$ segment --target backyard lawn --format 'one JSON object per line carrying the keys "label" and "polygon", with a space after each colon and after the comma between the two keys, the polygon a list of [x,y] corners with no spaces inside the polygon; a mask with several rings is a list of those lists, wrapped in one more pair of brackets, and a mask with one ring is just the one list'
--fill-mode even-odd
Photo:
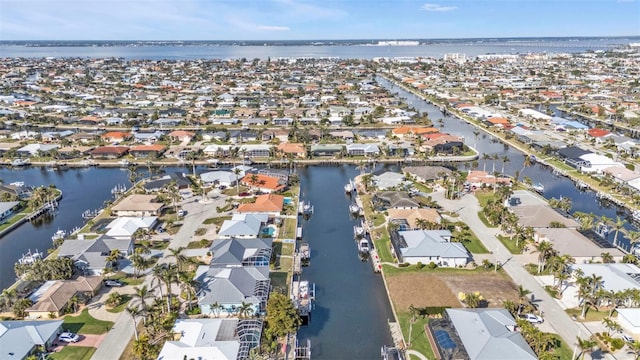
{"label": "backyard lawn", "polygon": [[63,326],[64,329],[75,333],[84,334],[102,334],[107,332],[115,324],[112,322],[99,320],[94,318],[88,313],[88,309],[85,308],[80,315],[76,316],[69,315],[65,316]]}

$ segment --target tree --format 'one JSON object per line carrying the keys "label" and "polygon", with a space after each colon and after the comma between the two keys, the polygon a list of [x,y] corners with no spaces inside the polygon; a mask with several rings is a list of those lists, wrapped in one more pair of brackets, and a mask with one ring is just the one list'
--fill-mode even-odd
{"label": "tree", "polygon": [[166,190],[172,202],[176,216],[176,220],[178,217],[178,200],[180,199],[180,195],[179,190],[177,184],[175,180],[171,180],[167,186]]}
{"label": "tree", "polygon": [[618,246],[618,236],[620,232],[624,230],[624,226],[626,223],[626,221],[618,216],[617,215],[615,222],[611,221],[611,225],[613,226],[615,232],[614,235],[613,244],[614,246]]}
{"label": "tree", "polygon": [[578,354],[578,358],[583,359],[584,359],[586,353],[590,353],[591,354],[594,350],[594,349],[597,344],[597,342],[591,338],[587,339],[580,339],[578,336],[577,340],[577,344],[581,351],[579,355]]}
{"label": "tree", "polygon": [[253,311],[253,307],[251,303],[246,303],[243,301],[240,306],[236,308],[236,311],[239,318],[247,318],[253,315],[254,309]]}
{"label": "tree", "polygon": [[143,310],[142,309],[138,307],[128,306],[125,310],[131,317],[133,322],[133,326],[135,338],[137,340],[139,339],[137,329],[137,317],[141,315]]}
{"label": "tree", "polygon": [[180,272],[178,276],[180,280],[180,286],[182,291],[186,294],[187,298],[187,305],[189,310],[193,309],[192,308],[192,299],[196,294],[199,284],[199,282],[195,280],[191,277],[189,273],[185,272]]}
{"label": "tree", "polygon": [[242,174],[242,170],[238,167],[235,167],[233,170],[234,175],[235,173],[236,181],[236,192],[239,193],[239,182],[240,178],[238,177]]}
{"label": "tree", "polygon": [[548,241],[540,241],[535,245],[537,253],[539,253],[538,258],[538,274],[544,271],[545,265],[548,259],[552,256],[556,255],[557,253],[553,247],[553,245]]}
{"label": "tree", "polygon": [[170,258],[175,258],[177,266],[179,271],[183,271],[186,265],[190,264],[191,262],[190,258],[189,258],[183,253],[186,248],[184,247],[180,247],[175,249],[174,248],[170,248],[167,250],[171,253],[165,257]]}
{"label": "tree", "polygon": [[137,300],[138,302],[138,308],[142,309],[143,311],[147,311],[148,309],[148,305],[146,301],[148,299],[152,297],[153,297],[153,295],[150,291],[146,284],[141,287],[135,287],[133,288],[135,292],[132,294],[133,300]]}
{"label": "tree", "polygon": [[115,307],[119,305],[122,301],[123,298],[121,294],[117,292],[114,292],[110,293],[106,301],[105,302],[106,305],[110,307]]}
{"label": "tree", "polygon": [[26,309],[32,306],[32,301],[27,298],[23,298],[23,299],[18,300],[14,303],[12,307],[12,311],[16,317],[21,318],[23,318],[27,316],[27,314]]}
{"label": "tree", "polygon": [[276,342],[278,338],[284,337],[288,334],[296,332],[302,323],[301,319],[296,308],[290,298],[283,294],[275,292],[270,295],[267,305],[267,314],[265,318],[265,337],[273,342]]}

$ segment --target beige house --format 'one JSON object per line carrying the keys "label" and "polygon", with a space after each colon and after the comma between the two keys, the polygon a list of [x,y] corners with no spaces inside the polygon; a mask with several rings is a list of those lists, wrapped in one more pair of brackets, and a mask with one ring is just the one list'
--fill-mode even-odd
{"label": "beige house", "polygon": [[123,199],[117,204],[112,207],[111,210],[112,215],[117,216],[132,216],[136,217],[149,216],[158,216],[161,214],[164,204],[159,202],[153,202],[157,197],[156,195],[132,194]]}
{"label": "beige house", "polygon": [[434,209],[429,208],[409,209],[400,209],[390,208],[387,209],[389,218],[391,221],[398,220],[405,220],[410,229],[419,229],[420,227],[418,221],[419,219],[423,219],[430,223],[440,223],[441,218],[438,212]]}
{"label": "beige house", "polygon": [[49,319],[51,314],[56,318],[63,315],[69,310],[73,311],[70,302],[75,295],[78,299],[78,305],[84,303],[90,299],[95,295],[102,285],[102,278],[99,276],[80,276],[75,280],[49,281],[42,285],[30,298],[34,303],[30,308],[26,309],[28,319]]}

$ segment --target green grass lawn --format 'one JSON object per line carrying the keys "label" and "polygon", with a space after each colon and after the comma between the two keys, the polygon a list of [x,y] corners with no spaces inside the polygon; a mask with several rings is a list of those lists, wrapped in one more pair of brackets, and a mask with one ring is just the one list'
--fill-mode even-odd
{"label": "green grass lawn", "polygon": [[375,248],[378,252],[381,262],[396,262],[390,250],[390,241],[388,235],[385,234],[380,238],[374,241]]}
{"label": "green grass lawn", "polygon": [[553,353],[557,355],[559,359],[563,360],[568,359],[572,359],[573,353],[573,352],[572,348],[557,335],[556,334],[552,334],[552,336],[556,342],[559,342],[560,346],[554,349]]}
{"label": "green grass lawn", "polygon": [[293,255],[295,247],[295,245],[291,243],[282,243],[282,246],[280,252],[281,255],[286,255],[290,256]]}
{"label": "green grass lawn", "polygon": [[196,241],[192,241],[188,243],[186,248],[189,249],[209,248],[214,240],[209,240],[203,239]]}
{"label": "green grass lawn", "polygon": [[122,300],[120,304],[112,308],[107,307],[107,311],[111,313],[119,313],[123,311],[127,306],[129,302],[132,298],[131,295],[126,294],[122,294]]}
{"label": "green grass lawn", "polygon": [[61,351],[48,355],[48,359],[55,360],[90,360],[97,348],[92,347],[74,346],[65,346]]}
{"label": "green grass lawn", "polygon": [[494,192],[488,191],[482,191],[478,190],[474,194],[478,200],[481,207],[485,207],[489,200],[493,199],[495,196]]}
{"label": "green grass lawn", "polygon": [[411,327],[411,338],[409,338],[410,326],[410,314],[405,311],[396,313],[406,342],[407,348],[413,350],[417,351],[424,355],[429,359],[435,359],[434,355],[425,331],[425,327],[429,320],[426,318],[417,317],[416,321]]}
{"label": "green grass lawn", "polygon": [[218,226],[219,226],[226,220],[230,220],[231,218],[231,216],[222,216],[218,217],[210,218],[204,220],[203,223],[207,225],[214,224]]}
{"label": "green grass lawn", "polygon": [[521,254],[522,250],[518,247],[516,246],[516,242],[515,240],[511,240],[510,238],[506,236],[498,235],[497,237],[500,241],[508,250],[511,254]]}
{"label": "green grass lawn", "polygon": [[76,316],[69,315],[65,316],[63,326],[64,329],[75,333],[86,334],[102,334],[108,331],[115,324],[112,322],[99,320],[94,318],[89,314],[88,309],[85,308],[80,315]]}
{"label": "green grass lawn", "polygon": [[473,231],[469,229],[470,236],[466,238],[463,244],[466,247],[468,251],[474,254],[488,254],[489,252],[484,245],[478,238]]}
{"label": "green grass lawn", "polygon": [[144,276],[137,278],[133,275],[128,274],[123,272],[118,272],[114,274],[107,277],[113,280],[117,280],[125,284],[126,285],[138,286],[144,283]]}
{"label": "green grass lawn", "polygon": [[296,235],[296,231],[297,219],[289,218],[285,218],[284,221],[283,225],[280,230],[279,237],[279,238],[286,239],[294,239]]}
{"label": "green grass lawn", "polygon": [[383,269],[385,276],[393,276],[404,273],[415,272],[424,272],[441,273],[450,274],[467,275],[476,272],[481,272],[486,271],[480,266],[475,269],[465,269],[455,268],[441,267],[434,269],[429,269],[427,265],[420,269],[415,265],[410,265],[406,267],[397,267],[389,265],[383,265]]}
{"label": "green grass lawn", "polygon": [[271,271],[270,274],[271,284],[274,290],[276,289],[280,289],[284,290],[285,293],[287,293],[288,287],[288,283],[289,275],[287,272],[283,271]]}
{"label": "green grass lawn", "polygon": [[579,308],[567,309],[565,310],[567,314],[573,317],[575,316],[577,319],[577,321],[583,322],[602,321],[604,318],[609,316],[609,311],[601,311],[599,312],[592,308],[588,309],[585,316],[585,320],[580,318],[582,310],[581,306]]}
{"label": "green grass lawn", "polygon": [[484,225],[490,228],[496,228],[497,226],[491,224],[487,219],[484,214],[484,211],[479,211],[478,214],[478,218],[482,221]]}
{"label": "green grass lawn", "polygon": [[25,213],[18,213],[8,219],[8,221],[0,225],[0,231],[4,230],[9,227],[16,223],[28,215]]}

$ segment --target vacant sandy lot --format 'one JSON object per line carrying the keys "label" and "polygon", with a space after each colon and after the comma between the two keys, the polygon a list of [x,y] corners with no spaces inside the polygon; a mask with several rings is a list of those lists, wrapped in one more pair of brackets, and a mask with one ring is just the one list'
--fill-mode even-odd
{"label": "vacant sandy lot", "polygon": [[456,297],[459,292],[473,292],[478,291],[487,299],[489,307],[501,307],[506,299],[517,301],[517,287],[507,276],[490,272],[471,272],[467,274],[451,273],[432,273],[426,272],[410,272],[386,277],[392,300],[397,311],[406,311],[412,303],[415,307],[438,306],[463,307]]}

